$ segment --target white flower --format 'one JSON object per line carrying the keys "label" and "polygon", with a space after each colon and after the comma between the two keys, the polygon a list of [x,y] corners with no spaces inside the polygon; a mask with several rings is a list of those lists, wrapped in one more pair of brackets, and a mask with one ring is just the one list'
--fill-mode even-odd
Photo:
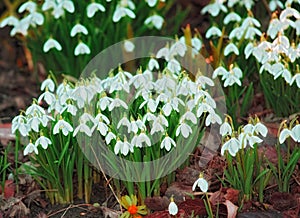
{"label": "white flower", "polygon": [[227,14],[223,21],[225,25],[226,25],[231,22],[233,21],[238,22],[242,21],[241,20],[240,14],[239,16],[238,14],[234,12],[229,12],[231,13]]}
{"label": "white flower", "polygon": [[103,111],[110,105],[113,100],[112,98],[108,97],[105,95],[100,98],[98,103],[97,104],[98,108],[102,109],[100,110]]}
{"label": "white flower", "polygon": [[209,4],[202,9],[201,12],[203,14],[207,13],[207,12],[213,16],[214,17],[218,16],[221,10],[222,11],[226,13],[227,12],[227,8],[223,5],[224,1],[225,0],[217,0],[213,3]]}
{"label": "white flower", "polygon": [[117,142],[114,148],[114,153],[117,155],[121,150],[121,153],[125,156],[127,155],[129,151],[133,152],[134,151],[133,149],[133,145],[128,142],[125,136],[124,138],[124,142],[122,142],[118,137]]}
{"label": "white flower", "polygon": [[50,105],[56,100],[56,98],[54,94],[48,91],[46,91],[40,95],[38,99],[38,103],[42,102],[43,98],[47,104]]}
{"label": "white flower", "polygon": [[239,50],[237,46],[233,43],[230,43],[225,47],[224,52],[224,56],[228,56],[229,54],[233,52],[234,53],[237,55],[239,55]]}
{"label": "white flower", "polygon": [[80,33],[85,34],[83,35],[88,35],[88,31],[86,27],[78,23],[79,24],[77,24],[71,29],[70,36],[73,37]]}
{"label": "white flower", "polygon": [[149,7],[153,7],[157,4],[157,0],[145,0],[149,6]]}
{"label": "white flower", "polygon": [[34,103],[27,108],[25,113],[26,115],[30,115],[39,114],[37,115],[45,114],[45,110],[40,106],[34,102]]}
{"label": "white flower", "polygon": [[162,141],[160,147],[161,149],[165,148],[167,151],[171,151],[170,150],[173,144],[174,147],[176,147],[176,144],[174,140],[166,134],[166,135]]}
{"label": "white flower", "polygon": [[192,189],[194,192],[197,186],[201,189],[202,192],[207,192],[208,190],[208,182],[203,178],[203,174],[201,172],[199,176],[199,177],[194,183],[192,187]]}
{"label": "white flower", "polygon": [[29,154],[33,152],[38,155],[38,151],[37,146],[30,141],[30,142],[26,147],[23,152],[24,156]]}
{"label": "white flower", "polygon": [[225,150],[228,150],[230,154],[230,155],[234,157],[238,151],[240,147],[240,143],[239,140],[234,137],[232,137],[232,138],[228,140],[228,141],[224,143],[221,149],[221,155],[224,155]]}
{"label": "white flower", "polygon": [[211,124],[215,124],[216,123],[221,124],[222,122],[222,121],[219,115],[218,115],[214,112],[210,112],[207,117],[205,121],[205,125],[208,126]]}
{"label": "white flower", "polygon": [[210,36],[216,36],[220,37],[222,36],[222,32],[218,27],[212,26],[212,27],[208,29],[205,35],[205,37],[208,39],[212,37]]}
{"label": "white flower", "polygon": [[24,135],[24,137],[28,135],[30,128],[28,124],[25,122],[27,122],[26,117],[22,115],[19,115],[15,117],[14,118],[12,121],[12,132],[14,135],[17,130],[18,130],[23,137]]}
{"label": "white flower", "polygon": [[84,43],[83,42],[79,42],[79,43],[76,47],[74,51],[74,55],[76,56],[86,54],[90,54],[91,52],[90,48]]}
{"label": "white flower", "polygon": [[98,11],[105,12],[105,10],[106,10],[102,4],[93,2],[91,3],[87,6],[87,14],[88,18],[92,18],[95,14]]}
{"label": "white flower", "polygon": [[110,131],[109,131],[105,137],[106,144],[109,145],[111,141],[111,140],[116,139],[116,135]]}
{"label": "white flower", "polygon": [[117,22],[121,20],[120,19],[126,16],[127,16],[133,19],[137,16],[135,14],[131,9],[124,7],[123,7],[119,5],[117,5],[115,12],[114,10],[113,18],[113,22]]}
{"label": "white flower", "polygon": [[37,5],[36,3],[31,1],[28,1],[24,3],[19,7],[18,12],[19,13],[21,14],[22,13],[26,10],[31,13],[35,12],[36,10]]}
{"label": "white flower", "polygon": [[42,10],[50,10],[48,9],[53,8],[52,15],[53,15],[55,19],[57,19],[64,15],[64,10],[68,11],[70,13],[74,13],[75,9],[74,4],[72,0],[58,0],[60,1],[50,3],[51,0],[49,1],[44,3],[42,7]]}
{"label": "white flower", "polygon": [[245,133],[256,134],[260,134],[264,137],[266,137],[268,132],[268,131],[267,127],[263,124],[259,122],[258,123],[254,125],[250,124],[248,124],[243,128]]}
{"label": "white flower", "polygon": [[0,28],[2,28],[6,26],[14,26],[18,25],[19,21],[16,17],[11,15],[12,16],[9,16],[2,20],[2,22],[0,24]]}
{"label": "white flower", "polygon": [[192,132],[192,130],[190,126],[183,122],[177,127],[176,132],[176,136],[179,136],[180,132],[184,138],[188,138],[188,137]]}
{"label": "white flower", "polygon": [[78,132],[84,133],[88,136],[92,136],[92,132],[88,125],[87,125],[84,123],[80,123],[75,129],[73,133],[73,137],[74,137],[76,136]]}
{"label": "white flower", "polygon": [[153,15],[149,17],[144,21],[144,24],[150,26],[150,27],[154,26],[156,29],[160,30],[162,27],[164,21],[163,17],[162,17],[158,15]]}
{"label": "white flower", "polygon": [[190,120],[193,124],[197,124],[197,119],[194,113],[189,110],[188,109],[185,113],[185,114],[182,115],[180,119],[180,122],[183,122],[185,120]]}
{"label": "white flower", "polygon": [[232,130],[231,125],[227,122],[225,121],[220,127],[220,134],[223,136],[230,135],[232,134]]}
{"label": "white flower", "polygon": [[35,145],[35,147],[38,147],[38,145],[41,145],[43,149],[47,149],[49,144],[50,146],[52,143],[50,139],[42,135],[36,140]]}
{"label": "white flower", "polygon": [[174,201],[173,197],[171,197],[171,201],[168,207],[169,214],[173,216],[175,216],[178,212],[178,208],[175,202]]}
{"label": "white flower", "polygon": [[30,20],[27,18],[23,18],[22,20],[18,21],[19,22],[15,24],[13,29],[11,30],[10,35],[10,36],[14,36],[18,33],[22,34],[23,36],[27,36],[28,32],[27,32],[30,25]]}
{"label": "white flower", "polygon": [[272,12],[276,10],[277,8],[278,7],[282,9],[284,8],[284,7],[283,3],[279,0],[271,0],[269,3],[270,12],[271,10]]}
{"label": "white flower", "polygon": [[125,40],[124,43],[124,48],[126,52],[133,52],[135,47],[134,43],[133,42],[129,40]]}
{"label": "white flower", "polygon": [[242,72],[239,67],[233,67],[235,68],[230,67],[230,71],[226,74],[223,75],[222,80],[226,80],[224,82],[224,87],[231,86],[236,83],[236,84],[240,86],[242,85],[240,79],[241,79],[243,75]]}
{"label": "white flower", "polygon": [[143,108],[145,104],[147,104],[147,108],[153,113],[156,111],[158,104],[153,98],[152,100],[152,95],[150,94],[148,95],[143,95],[143,97],[145,101],[141,103],[141,106],[140,104],[139,109]]}
{"label": "white flower", "polygon": [[151,72],[154,68],[155,69],[159,70],[159,64],[157,60],[153,58],[152,57],[149,61],[148,66],[148,68]]}
{"label": "white flower", "polygon": [[300,73],[296,73],[293,77],[291,83],[290,82],[291,86],[295,81],[298,87],[299,89],[300,87]]}
{"label": "white flower", "polygon": [[252,53],[253,53],[254,49],[253,43],[249,42],[246,46],[244,50],[245,58],[248,59]]}
{"label": "white flower", "polygon": [[46,54],[50,49],[54,48],[59,51],[63,50],[62,49],[62,47],[58,41],[52,38],[50,38],[44,43],[43,48],[43,50]]}
{"label": "white flower", "polygon": [[125,113],[123,117],[120,121],[119,121],[117,125],[117,129],[118,129],[122,126],[126,126],[128,129],[128,133],[130,133],[130,122]]}
{"label": "white flower", "polygon": [[117,98],[112,99],[112,101],[109,106],[108,108],[110,112],[111,111],[115,108],[118,107],[122,107],[127,110],[128,108],[127,104],[122,100],[116,97]]}
{"label": "white flower", "polygon": [[296,142],[300,142],[300,124],[298,124],[294,126],[291,130],[291,135],[292,139]]}
{"label": "white flower", "polygon": [[151,141],[149,137],[143,132],[142,133],[135,137],[134,138],[136,139],[132,140],[132,144],[136,146],[137,147],[142,148],[144,142],[149,148],[151,145]]}
{"label": "white flower", "polygon": [[68,132],[73,132],[73,128],[69,123],[65,121],[61,118],[55,125],[53,129],[53,133],[54,135],[60,133],[58,132],[62,131],[63,135],[67,136],[70,133]]}
{"label": "white flower", "polygon": [[249,146],[253,148],[253,145],[256,144],[263,142],[263,140],[256,136],[251,134],[252,133],[241,133],[238,138],[239,138],[240,146],[239,148],[242,149],[240,148],[245,148],[249,142]]}

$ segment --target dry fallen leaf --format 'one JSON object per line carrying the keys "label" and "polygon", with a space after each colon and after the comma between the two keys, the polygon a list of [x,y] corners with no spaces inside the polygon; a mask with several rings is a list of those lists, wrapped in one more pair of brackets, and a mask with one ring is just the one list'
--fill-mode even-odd
{"label": "dry fallen leaf", "polygon": [[228,212],[227,218],[235,218],[237,214],[238,207],[231,202],[232,201],[226,200],[225,203],[222,204],[226,205],[227,209],[227,214]]}
{"label": "dry fallen leaf", "polygon": [[162,211],[167,209],[170,202],[170,200],[166,197],[161,197],[155,196],[157,197],[147,197],[144,202],[148,209],[155,211]]}

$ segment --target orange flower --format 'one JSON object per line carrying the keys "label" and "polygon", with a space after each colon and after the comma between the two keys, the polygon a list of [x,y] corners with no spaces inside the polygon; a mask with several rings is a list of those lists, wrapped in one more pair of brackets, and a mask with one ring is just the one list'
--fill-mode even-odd
{"label": "orange flower", "polygon": [[146,215],[147,214],[147,210],[145,205],[137,206],[137,197],[133,195],[130,196],[130,197],[127,195],[121,197],[121,201],[120,201],[122,206],[126,209],[127,209],[121,216],[121,218],[142,218],[141,214],[142,215]]}

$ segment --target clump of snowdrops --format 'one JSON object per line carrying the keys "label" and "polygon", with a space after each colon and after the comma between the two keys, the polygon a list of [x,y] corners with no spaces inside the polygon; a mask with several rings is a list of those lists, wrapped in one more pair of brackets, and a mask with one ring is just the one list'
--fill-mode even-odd
{"label": "clump of snowdrops", "polygon": [[[223,83],[225,89],[228,112],[235,122],[238,117],[246,115],[247,110],[251,104],[255,88],[263,91],[268,104],[278,116],[287,116],[299,111],[300,99],[299,84],[299,65],[298,61],[300,56],[299,31],[300,24],[299,1],[288,0],[284,3],[281,1],[269,1],[269,6],[261,2],[249,1],[221,0],[219,1],[214,1],[203,9],[201,13],[208,13],[211,17],[212,25],[206,32],[205,37],[210,40],[210,48],[212,52],[212,57],[210,58],[215,69],[213,78],[220,77]],[[270,17],[270,22],[265,30],[262,25],[266,17],[259,14],[254,14],[253,6],[260,9],[259,12],[267,14],[269,11]],[[259,86],[253,86],[259,80]]]}
{"label": "clump of snowdrops", "polygon": [[[168,19],[168,24],[164,18],[170,9],[174,7],[174,1],[156,0],[145,0],[141,1],[123,0],[87,1],[59,0],[52,0],[36,1],[30,0],[21,4],[18,8],[16,12],[10,11],[11,14],[0,23],[0,27],[13,26],[9,35],[18,37],[30,51],[34,63],[40,62],[44,65],[47,72],[50,70],[56,75],[65,74],[78,78],[84,68],[93,57],[106,48],[113,44],[123,40],[145,35],[163,35],[170,36],[175,34],[178,30],[181,22],[186,13],[177,7],[177,14],[176,19]],[[128,41],[124,41],[124,51],[117,55],[126,55],[126,52],[131,52],[134,48],[133,44]],[[164,27],[168,26],[168,32]]]}

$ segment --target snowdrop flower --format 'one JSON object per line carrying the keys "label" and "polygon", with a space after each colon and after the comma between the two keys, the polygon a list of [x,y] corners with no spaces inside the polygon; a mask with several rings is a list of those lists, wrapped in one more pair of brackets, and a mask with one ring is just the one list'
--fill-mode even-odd
{"label": "snowdrop flower", "polygon": [[27,121],[26,117],[22,115],[19,115],[15,117],[14,118],[12,121],[12,133],[15,134],[17,130],[19,131],[21,135],[25,137],[26,136],[28,135],[30,128],[28,124],[26,123]]}
{"label": "snowdrop flower", "polygon": [[174,147],[176,147],[176,144],[174,140],[170,137],[169,137],[167,133],[166,133],[164,138],[161,143],[160,147],[161,149],[165,148],[167,151],[171,151],[170,150],[173,144]]}
{"label": "snowdrop flower", "polygon": [[271,0],[269,3],[270,12],[271,10],[272,12],[276,10],[277,8],[278,7],[282,9],[284,8],[284,7],[283,3],[279,0]]}
{"label": "snowdrop flower", "polygon": [[146,128],[146,127],[140,118],[139,118],[136,120],[135,121],[132,117],[131,119],[130,126],[129,125],[128,133],[133,132],[136,134],[140,128],[140,130],[145,130]]}
{"label": "snowdrop flower", "polygon": [[181,122],[186,121],[184,120],[188,120],[190,121],[194,124],[197,124],[197,119],[194,113],[192,112],[188,109],[185,113],[185,114],[181,116],[180,121]]}
{"label": "snowdrop flower", "polygon": [[125,113],[122,119],[118,122],[117,127],[118,130],[121,126],[126,126],[128,129],[128,133],[130,133],[130,122],[126,115],[126,113]]}
{"label": "snowdrop flower", "polygon": [[[117,22],[121,20],[120,19],[126,16],[127,16],[133,19],[137,16],[135,14],[132,10],[136,9],[132,1],[128,0],[129,1],[123,1],[127,3],[123,4],[122,3],[123,0],[121,2],[121,4],[117,5],[115,12],[114,10],[113,18],[113,22]],[[129,6],[129,8],[126,7]]]}
{"label": "snowdrop flower", "polygon": [[137,147],[142,148],[144,142],[149,148],[151,145],[151,141],[149,137],[143,132],[140,132],[142,133],[137,136],[135,134],[136,138],[135,136],[133,140],[132,139],[132,144],[136,146]]}
{"label": "snowdrop flower", "polygon": [[210,112],[206,118],[205,123],[206,126],[210,126],[208,125],[213,124],[217,123],[220,124],[222,123],[222,121],[219,115],[218,116],[215,112],[211,112],[211,114]]}
{"label": "snowdrop flower", "polygon": [[[40,114],[35,111],[36,112],[34,112],[28,116],[28,122],[27,122],[30,128],[36,132],[39,132],[39,126],[42,122],[43,120],[41,118],[41,114]],[[48,122],[43,122],[44,125],[43,126],[45,127],[47,123]]]}
{"label": "snowdrop flower", "polygon": [[98,103],[97,104],[98,108],[102,109],[100,110],[103,111],[107,108],[108,108],[111,103],[113,100],[112,98],[108,97],[107,97],[105,93],[103,93],[101,98],[100,98]]}
{"label": "snowdrop flower", "polygon": [[208,39],[212,37],[210,36],[215,36],[220,37],[222,36],[222,32],[218,27],[212,26],[212,27],[208,29],[205,35],[205,37]]}
{"label": "snowdrop flower", "polygon": [[30,25],[30,20],[27,18],[23,18],[22,20],[18,21],[19,22],[15,24],[13,29],[11,30],[10,35],[10,36],[14,36],[18,33],[22,34],[23,36],[27,36],[28,32],[28,29]]}
{"label": "snowdrop flower", "polygon": [[79,43],[76,47],[74,51],[74,55],[77,56],[85,54],[90,54],[91,52],[90,48],[84,43],[83,42],[79,42]]}
{"label": "snowdrop flower", "polygon": [[44,101],[49,105],[51,105],[56,99],[55,95],[52,93],[48,91],[46,91],[40,95],[38,99],[38,103],[42,102],[42,100],[46,100]]}
{"label": "snowdrop flower", "polygon": [[88,35],[88,31],[86,27],[78,23],[79,24],[77,24],[71,29],[70,36],[73,37],[80,33],[85,34],[83,35]]}
{"label": "snowdrop flower", "polygon": [[128,142],[126,136],[124,136],[124,142],[122,142],[118,137],[117,142],[114,148],[114,152],[116,155],[120,152],[125,156],[127,155],[129,151],[133,152],[134,151],[133,146],[132,144]]}
{"label": "snowdrop flower", "polygon": [[238,139],[239,137],[240,146],[239,148],[241,149],[246,147],[248,143],[251,148],[253,148],[253,145],[256,144],[263,142],[263,140],[256,136],[251,134],[252,133],[245,133],[247,132],[243,133],[243,132],[239,135]]}
{"label": "snowdrop flower", "polygon": [[152,57],[149,61],[148,65],[148,69],[151,71],[155,70],[153,69],[159,70],[159,64],[157,60],[153,58]]}
{"label": "snowdrop flower", "polygon": [[55,125],[53,129],[53,134],[55,135],[59,133],[61,130],[63,134],[65,136],[66,136],[70,133],[68,132],[73,132],[73,127],[67,122],[62,119],[62,116],[57,123]]}
{"label": "snowdrop flower", "polygon": [[225,47],[224,51],[224,55],[227,56],[231,53],[233,53],[231,52],[235,53],[235,55],[239,55],[239,50],[237,46],[233,43],[230,43]]}
{"label": "snowdrop flower", "polygon": [[116,135],[110,131],[109,130],[105,137],[106,144],[109,145],[112,140],[115,139],[116,139]]}
{"label": "snowdrop flower", "polygon": [[117,97],[113,99],[112,100],[112,101],[109,106],[108,108],[110,112],[111,111],[115,108],[118,107],[122,107],[127,110],[128,108],[127,104],[122,100]]}
{"label": "snowdrop flower", "polygon": [[232,135],[232,128],[230,124],[226,121],[220,126],[220,133],[223,137],[227,135]]}
{"label": "snowdrop flower", "polygon": [[133,52],[135,47],[134,43],[133,42],[129,40],[125,40],[124,43],[124,48],[126,52]]}
{"label": "snowdrop flower", "polygon": [[19,20],[14,16],[10,15],[12,16],[9,16],[2,20],[2,22],[0,24],[0,28],[2,28],[6,26],[14,26],[18,25]]}
{"label": "snowdrop flower", "polygon": [[158,15],[153,15],[149,17],[144,21],[144,24],[150,27],[154,27],[159,30],[161,29],[164,22],[164,21],[163,17],[162,17]]}
{"label": "snowdrop flower", "polygon": [[88,18],[92,18],[95,14],[98,11],[105,12],[106,9],[105,8],[102,4],[93,2],[91,3],[87,6],[87,16]]}
{"label": "snowdrop flower", "polygon": [[70,103],[67,103],[65,107],[63,108],[62,109],[59,113],[62,114],[66,109],[67,111],[67,112],[72,114],[74,116],[76,115],[78,110],[76,106]]}
{"label": "snowdrop flower", "polygon": [[223,21],[225,25],[226,25],[231,22],[240,22],[241,20],[240,14],[239,16],[238,14],[234,12],[229,12],[231,13],[227,14]]}
{"label": "snowdrop flower", "polygon": [[75,9],[73,2],[70,0],[62,0],[58,1],[52,0],[45,0],[45,1],[42,6],[42,11],[46,11],[52,8],[53,9],[52,14],[53,15],[55,19],[57,19],[64,15],[64,10],[69,11],[67,12],[72,13],[76,10]]}
{"label": "snowdrop flower", "polygon": [[210,14],[214,17],[218,16],[218,15],[222,10],[225,14],[227,12],[227,8],[223,5],[224,1],[225,0],[216,0],[214,3],[210,4],[209,4],[202,9],[201,13],[204,14],[208,12]]}
{"label": "snowdrop flower", "polygon": [[[102,136],[106,136],[109,130],[109,126],[108,128],[107,123],[103,122],[103,118],[101,117],[97,119],[96,118],[94,122],[94,126],[93,126],[91,131],[92,133],[95,129],[96,127],[98,132],[99,131]],[[110,140],[108,139],[106,140],[110,142],[111,138]],[[107,144],[109,144],[108,142]]]}
{"label": "snowdrop flower", "polygon": [[[139,88],[144,86],[147,83],[151,82],[151,78],[150,78],[149,74],[148,74],[144,72],[143,74],[141,71],[142,70],[138,70],[137,74],[131,77],[128,83],[127,82],[125,83],[129,85],[127,86],[131,86],[132,83],[136,89],[140,89]],[[137,98],[140,95],[136,95]]]}
{"label": "snowdrop flower", "polygon": [[208,182],[204,179],[203,174],[204,173],[200,173],[199,176],[199,177],[194,183],[192,187],[192,189],[194,192],[197,186],[199,187],[201,191],[206,193],[208,190]]}
{"label": "snowdrop flower", "polygon": [[240,147],[240,143],[239,140],[234,137],[232,137],[232,138],[225,142],[222,147],[221,150],[221,155],[223,156],[225,151],[228,150],[230,154],[230,155],[234,157],[238,151]]}
{"label": "snowdrop flower", "polygon": [[25,114],[28,115],[34,115],[36,113],[40,115],[41,114],[45,114],[45,110],[35,102],[33,102],[33,104],[29,106],[26,110]]}
{"label": "snowdrop flower", "polygon": [[42,25],[44,22],[44,18],[42,14],[37,12],[34,12],[30,14],[26,17],[21,20],[23,20],[29,23],[29,25],[34,26],[32,27],[36,27],[36,25]]}
{"label": "snowdrop flower", "polygon": [[233,65],[230,65],[230,70],[228,71],[223,67],[221,66],[216,69],[215,70],[212,77],[215,78],[219,75],[223,76],[222,77],[222,80],[226,80],[224,82],[224,87],[231,86],[236,83],[236,85],[237,83],[240,87],[241,85],[240,77],[241,79],[243,75],[241,69],[237,67],[233,67]]}
{"label": "snowdrop flower", "polygon": [[283,10],[280,14],[279,19],[282,21],[287,20],[291,17],[293,17],[297,19],[300,19],[300,15],[299,11],[294,8],[290,7],[287,7],[287,8]]}
{"label": "snowdrop flower", "polygon": [[148,110],[147,111],[147,112],[144,116],[142,120],[145,125],[146,120],[147,121],[152,121],[156,120],[156,116],[153,114]]}
{"label": "snowdrop flower", "polygon": [[73,133],[73,137],[74,137],[76,136],[78,132],[84,133],[88,136],[90,137],[92,136],[92,132],[88,125],[87,125],[84,123],[80,123],[75,129]]}
{"label": "snowdrop flower", "polygon": [[292,85],[295,81],[298,87],[299,89],[300,87],[300,73],[296,73],[293,77],[290,84]]}
{"label": "snowdrop flower", "polygon": [[300,142],[300,124],[298,124],[294,126],[291,130],[291,135],[292,139],[296,142]]}
{"label": "snowdrop flower", "polygon": [[206,86],[206,85],[210,86],[214,86],[214,82],[209,78],[198,73],[198,76],[197,74],[195,83],[199,88],[199,86],[204,89]]}
{"label": "snowdrop flower", "polygon": [[155,119],[153,122],[152,127],[150,134],[152,135],[157,132],[165,132],[164,128],[163,126],[167,127],[169,126],[168,123],[167,119],[161,114],[163,113],[160,113]]}
{"label": "snowdrop flower", "polygon": [[147,103],[147,107],[150,111],[150,112],[154,113],[156,111],[158,104],[159,103],[152,98],[152,94],[150,93],[147,95],[143,95],[144,100],[145,101],[141,103],[139,107],[139,109],[143,108]]}
{"label": "snowdrop flower", "polygon": [[50,139],[42,135],[36,140],[35,145],[35,147],[38,147],[38,145],[41,145],[43,149],[47,149],[49,144],[50,146],[52,143]]}
{"label": "snowdrop flower", "polygon": [[188,125],[183,121],[183,123],[182,121],[178,127],[177,126],[176,132],[176,136],[179,136],[180,133],[184,138],[188,138],[188,137],[192,132],[192,130],[190,126]]}
{"label": "snowdrop flower", "polygon": [[22,13],[26,10],[27,11],[31,13],[35,12],[36,10],[37,5],[36,3],[31,1],[28,1],[24,3],[19,7],[18,12],[19,13],[21,14]]}
{"label": "snowdrop flower", "polygon": [[178,212],[178,208],[175,202],[174,201],[173,197],[170,198],[170,203],[168,207],[169,214],[173,216],[175,216]]}
{"label": "snowdrop flower", "polygon": [[29,154],[33,152],[38,155],[38,150],[36,145],[32,143],[31,139],[28,145],[27,145],[23,152],[24,156]]}
{"label": "snowdrop flower", "polygon": [[263,124],[259,122],[254,125],[252,124],[247,124],[243,129],[245,133],[258,134],[256,135],[260,134],[264,137],[266,137],[268,132],[268,131],[267,127]]}
{"label": "snowdrop flower", "polygon": [[43,90],[47,89],[52,92],[54,92],[55,86],[54,81],[49,77],[43,81],[41,87],[41,91],[45,91]]}
{"label": "snowdrop flower", "polygon": [[50,38],[44,43],[43,47],[43,51],[46,53],[50,50],[54,48],[59,51],[63,50],[62,49],[62,47],[58,41],[52,38]]}
{"label": "snowdrop flower", "polygon": [[145,0],[149,6],[149,7],[153,7],[157,4],[157,0]]}
{"label": "snowdrop flower", "polygon": [[254,47],[253,43],[249,42],[246,46],[244,50],[245,58],[248,59],[253,52],[254,51]]}

